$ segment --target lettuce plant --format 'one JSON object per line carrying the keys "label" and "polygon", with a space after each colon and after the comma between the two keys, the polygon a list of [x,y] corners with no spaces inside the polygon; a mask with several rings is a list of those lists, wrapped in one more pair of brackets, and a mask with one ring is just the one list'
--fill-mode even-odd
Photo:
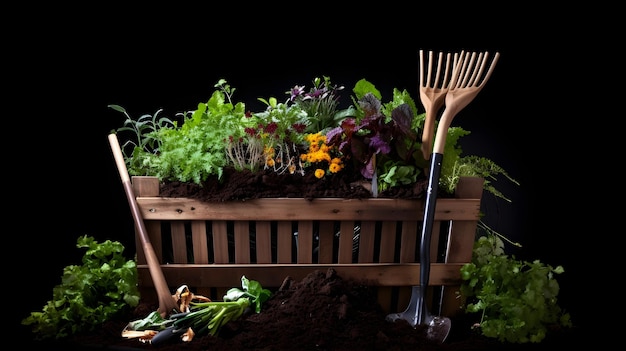
{"label": "lettuce plant", "polygon": [[93,330],[106,321],[123,312],[127,312],[129,308],[137,306],[140,298],[137,286],[138,278],[136,263],[132,260],[128,260],[122,255],[124,248],[121,243],[108,240],[104,242],[99,243],[89,236],[78,237],[76,246],[86,250],[82,260],[83,265],[71,265],[64,268],[61,283],[54,287],[51,300],[38,312],[33,312],[21,321],[23,325],[31,326],[36,338],[41,340],[54,338],[59,339],[81,332]]}

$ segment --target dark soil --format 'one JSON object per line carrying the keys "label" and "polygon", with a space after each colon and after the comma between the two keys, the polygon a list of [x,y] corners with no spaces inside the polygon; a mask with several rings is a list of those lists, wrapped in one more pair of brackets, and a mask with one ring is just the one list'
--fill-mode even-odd
{"label": "dark soil", "polygon": [[[422,325],[413,327],[403,320],[392,322],[386,321],[386,315],[377,303],[375,295],[370,287],[347,281],[336,275],[334,269],[326,272],[316,271],[298,283],[285,276],[285,284],[264,304],[261,314],[248,313],[224,326],[217,336],[197,336],[188,344],[176,338],[159,345],[144,344],[136,339],[125,339],[120,334],[128,322],[146,317],[151,312],[157,309],[158,305],[144,301],[133,311],[107,323],[94,332],[77,335],[68,340],[34,345],[47,350],[61,347],[65,349],[166,350],[270,350],[274,351],[289,350],[527,350],[560,349],[576,343],[580,338],[575,328],[550,330],[547,336],[541,343],[529,344],[510,344],[482,336],[472,325],[479,320],[479,316],[462,313],[451,317],[452,327],[449,335],[443,343],[434,342],[426,337],[426,327]],[[264,197],[302,197],[307,198],[326,197],[362,198],[372,196],[367,184],[337,176],[322,180],[309,176],[282,176],[269,172],[255,173],[226,170],[221,182],[211,178],[201,186],[184,183],[164,183],[161,189],[162,195],[176,197],[192,197],[208,201],[241,200]],[[391,192],[381,193],[380,197],[421,198],[427,182],[422,180],[415,186],[398,188]]]}
{"label": "dark soil", "polygon": [[426,338],[426,326],[419,325],[414,328],[403,320],[392,322],[386,321],[386,315],[381,309],[371,288],[343,279],[331,269],[325,272],[315,271],[298,283],[286,277],[284,286],[274,292],[259,314],[251,312],[225,325],[217,336],[198,336],[188,343],[175,338],[158,345],[145,344],[136,339],[125,339],[120,334],[128,322],[143,318],[157,309],[158,305],[142,303],[131,313],[106,323],[102,328],[90,333],[81,334],[54,346],[61,346],[67,349],[170,350],[320,350],[492,350],[537,350],[562,348],[573,340],[575,330],[550,330],[546,339],[537,344],[508,344],[480,335],[479,331],[471,327],[479,317],[463,313],[451,317],[452,327],[447,339],[441,344]]}
{"label": "dark soil", "polygon": [[[367,198],[372,197],[370,182],[363,181],[361,178],[349,177],[350,174],[358,174],[358,172],[346,170],[322,179],[316,179],[311,171],[302,176],[297,174],[278,174],[269,170],[252,173],[247,170],[237,171],[226,167],[220,179],[212,176],[200,185],[192,183],[174,182],[168,182],[161,185],[161,195],[169,197],[190,197],[209,202],[216,201],[244,200],[258,198],[295,197],[311,199],[325,197],[354,198]],[[415,184],[408,186],[399,186],[380,193],[378,197],[402,198],[413,199],[423,197],[428,181],[424,178],[420,178]]]}

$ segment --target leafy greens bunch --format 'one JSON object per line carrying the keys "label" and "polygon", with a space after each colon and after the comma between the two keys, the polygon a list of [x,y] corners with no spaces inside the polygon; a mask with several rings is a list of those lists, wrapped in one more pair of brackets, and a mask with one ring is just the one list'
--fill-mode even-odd
{"label": "leafy greens bunch", "polygon": [[87,249],[82,259],[83,266],[71,265],[64,268],[61,283],[54,287],[52,300],[48,301],[40,312],[31,312],[30,316],[22,320],[22,324],[31,326],[36,338],[40,340],[53,338],[60,339],[80,332],[91,331],[116,315],[125,312],[130,308],[138,305],[140,297],[137,286],[138,278],[136,263],[132,260],[127,260],[123,255],[124,248],[121,243],[109,240],[99,243],[89,236],[78,237],[77,247]]}
{"label": "leafy greens bunch", "polygon": [[465,312],[476,313],[481,317],[477,325],[483,335],[503,342],[520,343],[540,343],[545,337],[549,326],[557,326],[568,327],[572,326],[569,314],[564,312],[558,304],[559,285],[555,276],[564,272],[563,266],[552,267],[537,260],[531,262],[519,260],[504,253],[504,244],[499,235],[486,227],[482,227],[487,230],[487,235],[479,237],[474,246],[472,261],[461,267],[462,284],[460,288],[460,294],[466,297]]}

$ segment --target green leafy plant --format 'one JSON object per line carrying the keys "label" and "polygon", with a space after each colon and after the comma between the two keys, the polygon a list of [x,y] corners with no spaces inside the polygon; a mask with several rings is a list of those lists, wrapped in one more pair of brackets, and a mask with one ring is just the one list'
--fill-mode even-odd
{"label": "green leafy plant", "polygon": [[133,260],[127,260],[123,255],[124,248],[121,243],[109,240],[99,243],[89,236],[84,236],[77,239],[77,247],[87,249],[82,259],[82,266],[72,265],[63,268],[62,282],[53,288],[53,298],[38,312],[33,312],[21,321],[23,325],[31,326],[36,338],[41,340],[54,338],[59,339],[81,332],[93,330],[104,322],[132,307],[137,306],[140,298],[137,286],[138,278],[136,264]]}
{"label": "green leafy plant", "polygon": [[[192,182],[201,185],[211,175],[221,179],[225,167],[256,172],[262,170],[303,176],[310,171],[318,178],[341,172],[354,173],[354,178],[370,181],[376,176],[376,192],[417,182],[428,164],[420,150],[425,113],[419,113],[416,103],[406,90],[393,89],[392,100],[383,103],[380,91],[366,79],[359,80],[352,90],[352,105],[344,109],[339,108],[339,94],[344,87],[332,84],[329,77],[314,78],[311,89],[298,85],[286,92],[290,96],[281,103],[275,97],[257,99],[266,105],[265,111],[255,112],[246,111],[244,102],[233,102],[234,89],[222,78],[215,85],[215,90],[208,102],[199,104],[196,110],[176,114],[181,123],[160,116],[161,109],[154,116],[144,115],[135,121],[119,105],[109,105],[112,109],[124,113],[126,119],[122,128],[117,129],[116,133],[131,132],[133,141],[124,143],[124,154],[130,175],[145,175],[156,176],[162,181]],[[439,186],[440,190],[453,194],[460,176],[477,176],[485,178],[485,190],[506,199],[490,182],[501,174],[517,184],[503,169],[488,159],[474,156],[463,156],[458,142],[461,137],[470,133],[459,127],[451,127],[448,132]]]}
{"label": "green leafy plant", "polygon": [[461,276],[463,280],[459,293],[466,298],[465,311],[479,315],[479,320],[476,325],[484,336],[495,338],[502,342],[519,343],[539,343],[544,339],[550,326],[572,327],[570,315],[562,310],[558,304],[559,285],[555,276],[564,272],[563,266],[552,267],[537,260],[531,262],[517,259],[505,253],[502,236],[483,224],[481,228],[486,230],[486,235],[480,236],[474,245],[472,261],[461,267]]}

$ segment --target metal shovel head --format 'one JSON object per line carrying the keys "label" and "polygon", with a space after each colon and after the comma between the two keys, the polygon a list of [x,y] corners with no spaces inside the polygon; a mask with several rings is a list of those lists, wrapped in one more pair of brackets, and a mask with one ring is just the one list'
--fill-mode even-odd
{"label": "metal shovel head", "polygon": [[421,324],[420,321],[420,316],[423,312],[418,310],[420,305],[419,300],[421,297],[420,286],[413,286],[412,289],[411,299],[406,310],[402,312],[389,314],[386,316],[386,320],[392,322],[402,319],[406,320],[409,324],[415,328],[418,325],[424,325],[428,327],[426,331],[428,339],[442,344],[446,339],[451,329],[451,321],[448,317],[440,316],[432,316],[425,307],[424,316]]}

